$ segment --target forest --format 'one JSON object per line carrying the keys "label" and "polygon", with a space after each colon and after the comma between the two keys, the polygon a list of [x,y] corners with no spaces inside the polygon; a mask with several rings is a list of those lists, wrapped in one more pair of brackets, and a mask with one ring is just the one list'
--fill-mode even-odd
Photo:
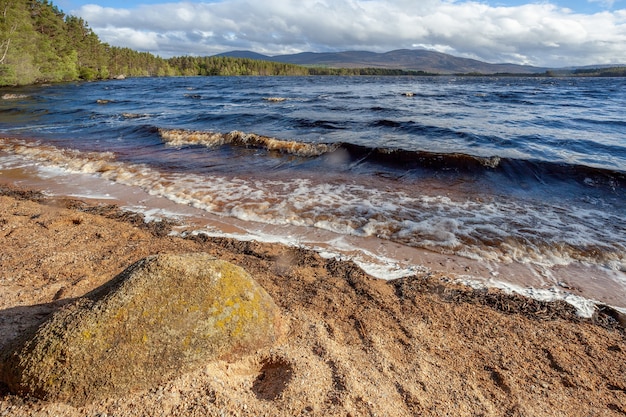
{"label": "forest", "polygon": [[132,76],[175,75],[176,73],[165,60],[148,53],[134,51],[128,48],[113,47],[103,43],[83,19],[65,14],[48,0],[0,0],[0,85],[20,85],[37,83],[71,81],[81,79],[86,80],[103,79],[121,75]]}
{"label": "forest", "polygon": [[[146,52],[140,52],[127,48],[114,47],[102,42],[83,19],[65,14],[49,0],[0,0],[0,86],[25,85],[29,84],[145,76],[221,76],[248,75],[252,76],[327,75],[434,75],[423,72],[397,69],[307,67],[290,64],[232,57],[202,57],[184,56],[165,59]],[[576,71],[567,75],[582,76],[626,76],[626,68]]]}

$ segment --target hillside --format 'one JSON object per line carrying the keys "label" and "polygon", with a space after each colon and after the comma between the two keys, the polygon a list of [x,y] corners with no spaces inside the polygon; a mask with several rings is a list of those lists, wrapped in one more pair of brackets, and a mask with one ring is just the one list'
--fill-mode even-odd
{"label": "hillside", "polygon": [[511,64],[492,64],[472,59],[462,58],[434,51],[401,49],[383,53],[379,53],[363,51],[352,51],[320,53],[308,52],[286,55],[268,56],[249,51],[233,51],[220,54],[215,56],[253,59],[287,63],[305,66],[318,66],[334,68],[368,68],[399,69],[409,71],[421,71],[440,74],[471,73],[493,74],[500,73],[535,74],[545,72],[547,68],[536,67]]}

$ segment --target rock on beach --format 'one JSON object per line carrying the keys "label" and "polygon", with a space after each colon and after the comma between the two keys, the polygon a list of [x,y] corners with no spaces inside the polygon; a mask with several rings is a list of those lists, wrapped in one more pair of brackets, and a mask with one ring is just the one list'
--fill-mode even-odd
{"label": "rock on beach", "polygon": [[60,401],[79,406],[96,400],[120,396],[132,391],[155,387],[189,370],[215,360],[242,355],[273,344],[280,336],[281,319],[279,309],[264,289],[242,268],[202,253],[177,255],[154,255],[135,263],[106,284],[66,305],[51,315],[44,323],[30,331],[3,354],[0,363],[0,379],[14,392],[53,401]]}

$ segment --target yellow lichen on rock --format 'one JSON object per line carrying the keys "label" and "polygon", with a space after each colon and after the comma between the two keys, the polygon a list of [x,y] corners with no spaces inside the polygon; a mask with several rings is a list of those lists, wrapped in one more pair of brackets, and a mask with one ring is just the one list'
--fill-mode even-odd
{"label": "yellow lichen on rock", "polygon": [[253,351],[276,342],[280,331],[279,309],[268,294],[240,267],[204,254],[152,256],[136,263],[108,283],[58,311],[2,358],[0,378],[12,391],[79,405],[94,400],[123,394],[133,390],[149,388],[209,361]]}

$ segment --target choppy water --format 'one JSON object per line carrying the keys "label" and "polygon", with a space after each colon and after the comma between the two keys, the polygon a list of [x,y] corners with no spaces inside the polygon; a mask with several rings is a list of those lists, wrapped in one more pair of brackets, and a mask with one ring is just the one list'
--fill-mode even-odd
{"label": "choppy water", "polygon": [[626,290],[626,83],[625,79],[318,77],[232,78],[200,77],[142,79],[26,88],[0,91],[0,153],[0,170],[30,165],[46,170],[96,176],[220,216],[274,227],[297,226],[313,232],[323,230],[342,236],[372,238],[487,263],[532,265],[543,277],[551,277],[555,268],[571,265],[590,267]]}

